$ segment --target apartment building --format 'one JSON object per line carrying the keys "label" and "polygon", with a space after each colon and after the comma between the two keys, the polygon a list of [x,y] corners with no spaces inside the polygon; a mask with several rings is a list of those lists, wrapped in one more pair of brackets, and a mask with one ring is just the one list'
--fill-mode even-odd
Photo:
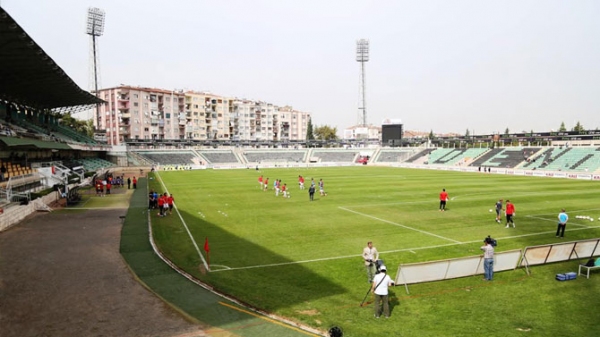
{"label": "apartment building", "polygon": [[188,124],[185,109],[185,94],[181,91],[170,91],[161,89],[126,86],[117,87],[99,90],[99,97],[107,102],[99,107],[99,113],[94,117],[95,127],[99,130],[105,130],[107,143],[111,145],[121,144],[128,139],[156,140],[165,139],[184,139],[187,131]]}
{"label": "apartment building", "polygon": [[105,131],[107,144],[117,145],[131,139],[150,140],[184,139],[193,140],[269,141],[304,140],[310,114],[295,110],[290,106],[281,107],[265,102],[225,97],[205,92],[165,90],[153,88],[122,86],[99,90],[99,97],[107,102],[100,106],[99,112],[94,120],[96,129]]}

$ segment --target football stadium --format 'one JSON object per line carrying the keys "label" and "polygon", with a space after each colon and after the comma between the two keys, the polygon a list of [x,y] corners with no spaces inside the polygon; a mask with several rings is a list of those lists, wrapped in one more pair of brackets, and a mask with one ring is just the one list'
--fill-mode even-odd
{"label": "football stadium", "polygon": [[[268,113],[273,107],[263,102],[229,101],[212,94],[122,86],[90,92],[81,89],[4,9],[0,9],[0,133],[0,331],[2,336],[533,336],[596,336],[600,323],[595,312],[600,296],[600,130],[529,132],[402,139],[402,131],[390,141],[376,137],[356,139],[293,139],[293,124]],[[187,136],[195,108],[205,116],[206,139],[182,137],[136,138],[132,114],[137,99],[153,107],[151,127],[167,135],[167,111],[179,111],[181,123],[170,131]],[[256,111],[256,138],[246,139],[231,118],[230,128],[216,130],[222,105],[234,116],[250,106]],[[106,128],[85,134],[67,122],[66,114],[96,108],[96,123]],[[377,292],[386,275],[388,309],[374,309]],[[273,126],[276,139],[260,139],[261,123]],[[283,114],[309,120],[310,116],[286,107]],[[203,104],[193,108],[196,97]]]}

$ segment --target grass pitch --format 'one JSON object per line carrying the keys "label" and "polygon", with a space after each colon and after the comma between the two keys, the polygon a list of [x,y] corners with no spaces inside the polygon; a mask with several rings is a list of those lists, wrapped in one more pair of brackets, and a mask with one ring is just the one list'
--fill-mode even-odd
{"label": "grass pitch", "polygon": [[[557,272],[576,271],[577,261],[533,267],[531,277],[522,269],[496,273],[493,282],[483,282],[480,276],[438,282],[410,285],[411,294],[407,295],[403,287],[393,288],[390,293],[392,312],[391,319],[374,319],[370,295],[365,306],[358,306],[369,288],[360,254],[368,241],[373,241],[388,268],[388,273],[394,278],[399,264],[478,255],[483,238],[490,235],[498,240],[497,251],[519,249],[525,246],[600,237],[599,182],[560,179],[376,167],[243,170],[208,170],[173,172],[161,172],[150,180],[150,189],[174,194],[177,211],[162,219],[152,213],[152,226],[158,246],[175,263],[204,282],[251,305],[324,330],[332,326],[341,326],[345,336],[534,336],[594,336],[600,327],[597,315],[591,315],[600,299],[599,275],[561,283],[553,280]],[[515,228],[508,229],[494,221],[495,213],[488,212],[499,198],[512,200],[516,207]],[[564,240],[555,237],[557,213],[565,207],[570,217]],[[319,196],[318,188],[313,202],[309,201],[308,190],[311,178],[324,180],[327,196]],[[277,178],[290,187],[291,198],[276,197],[271,184]],[[450,198],[446,212],[438,211],[439,193],[443,187],[448,191]],[[257,180],[259,175],[269,178],[269,191],[260,191]],[[298,174],[306,178],[306,190],[298,190]],[[210,260],[211,272],[203,273],[204,260]],[[206,256],[203,249],[207,237],[211,256]],[[596,221],[577,219],[577,214],[593,217]]]}

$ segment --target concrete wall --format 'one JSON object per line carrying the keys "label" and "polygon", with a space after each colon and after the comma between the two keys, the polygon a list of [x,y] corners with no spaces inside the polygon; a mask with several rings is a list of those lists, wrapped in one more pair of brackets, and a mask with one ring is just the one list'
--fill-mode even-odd
{"label": "concrete wall", "polygon": [[31,214],[43,208],[43,205],[48,205],[53,202],[57,201],[59,198],[58,191],[53,192],[30,202],[26,205],[18,205],[9,207],[3,210],[3,212],[0,216],[0,231],[5,230],[18,223],[26,217]]}

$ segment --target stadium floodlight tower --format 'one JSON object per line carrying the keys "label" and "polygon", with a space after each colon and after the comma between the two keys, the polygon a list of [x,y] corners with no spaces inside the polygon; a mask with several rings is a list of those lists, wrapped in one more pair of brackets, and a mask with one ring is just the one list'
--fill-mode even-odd
{"label": "stadium floodlight tower", "polygon": [[367,126],[366,94],[365,73],[365,63],[369,61],[369,40],[365,39],[361,39],[357,41],[356,57],[356,61],[360,63],[361,68],[359,80],[360,84],[359,93],[359,97],[358,125],[365,127]]}
{"label": "stadium floodlight tower", "polygon": [[[86,29],[86,34],[90,36],[90,44],[91,48],[90,55],[92,59],[90,63],[93,67],[91,69],[91,78],[93,77],[92,87],[93,84],[94,95],[98,96],[98,69],[96,41],[96,37],[102,36],[104,29],[105,13],[102,9],[91,7],[88,10]],[[97,104],[95,114],[97,126],[99,128],[101,124],[101,117],[99,111],[99,104]]]}

